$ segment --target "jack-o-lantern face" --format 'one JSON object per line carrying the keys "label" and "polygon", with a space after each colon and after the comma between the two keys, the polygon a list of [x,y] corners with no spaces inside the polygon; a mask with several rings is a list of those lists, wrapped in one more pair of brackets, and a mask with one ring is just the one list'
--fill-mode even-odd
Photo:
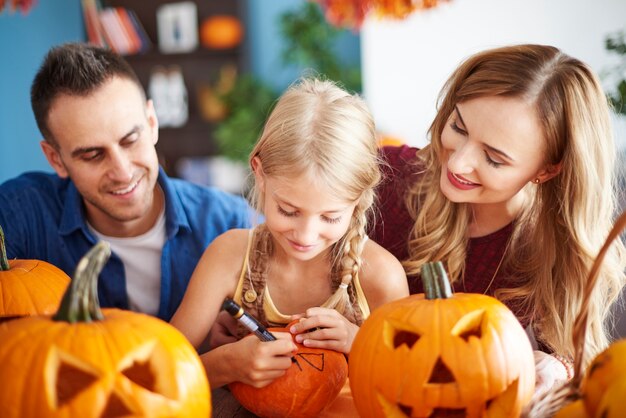
{"label": "jack-o-lantern face", "polygon": [[423,295],[415,295],[380,306],[363,324],[354,341],[349,360],[351,388],[357,408],[362,417],[505,417],[519,416],[523,405],[530,400],[534,389],[534,358],[529,340],[519,322],[506,306],[490,296],[458,293],[447,299],[426,300]]}
{"label": "jack-o-lantern face", "polygon": [[50,320],[46,317],[32,317],[13,320],[0,326],[0,393],[0,417],[120,417],[124,416],[181,417],[208,416],[210,395],[204,371],[193,348],[178,331],[164,322],[146,315],[112,309],[103,309],[105,320],[94,323],[69,324]]}
{"label": "jack-o-lantern face", "polygon": [[[263,418],[276,417],[287,417],[314,418],[337,397],[347,379],[348,373],[348,365],[343,354],[336,351],[306,347],[293,340],[297,347],[295,355],[296,360],[284,374],[265,387],[257,388],[238,382],[231,383],[229,386],[233,395],[244,407],[258,416]],[[285,328],[270,328],[270,331],[288,332],[290,324]]]}
{"label": "jack-o-lantern face", "polygon": [[[180,332],[162,320],[142,314],[114,309],[100,309],[96,302],[83,307],[82,302],[95,300],[97,276],[100,270],[87,268],[87,278],[77,272],[55,317],[37,316],[17,319],[0,324],[0,417],[7,418],[39,417],[80,418],[133,417],[209,417],[211,409],[208,380],[196,351]],[[96,246],[96,255],[109,247]]]}
{"label": "jack-o-lantern face", "polygon": [[[602,404],[606,405],[611,404],[612,398],[616,397],[618,401],[623,402],[623,393],[614,396],[618,392],[612,387],[620,384],[622,388],[626,389],[625,383],[621,383],[626,375],[626,339],[622,339],[612,344],[606,349],[595,357],[587,369],[586,373],[582,382],[581,387],[582,395],[588,415],[592,417],[598,416],[603,409],[599,406]],[[615,410],[617,403],[613,402],[613,405],[611,409]],[[609,396],[609,392],[613,393],[613,396]]]}

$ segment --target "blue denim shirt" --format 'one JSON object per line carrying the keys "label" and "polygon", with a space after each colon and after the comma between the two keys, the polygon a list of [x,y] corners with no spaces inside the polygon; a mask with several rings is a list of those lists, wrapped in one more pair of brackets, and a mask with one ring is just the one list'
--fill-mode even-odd
{"label": "blue denim shirt", "polygon": [[[60,268],[72,276],[79,260],[98,240],[87,227],[82,199],[72,181],[50,174],[30,171],[0,185],[0,223],[5,233],[7,254],[8,258],[44,260]],[[181,301],[192,273],[204,250],[212,240],[222,233],[233,228],[247,228],[251,225],[252,211],[243,198],[181,180],[168,177],[161,168],[158,181],[165,194],[166,239],[161,258],[161,284],[158,317],[167,321],[171,318]],[[123,264],[117,255],[113,254],[100,275],[98,288],[100,304],[104,307],[129,308]]]}

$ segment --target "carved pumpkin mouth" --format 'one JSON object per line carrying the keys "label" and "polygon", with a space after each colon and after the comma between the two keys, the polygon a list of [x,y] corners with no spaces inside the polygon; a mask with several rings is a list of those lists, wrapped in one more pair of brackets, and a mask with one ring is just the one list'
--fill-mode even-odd
{"label": "carved pumpkin mouth", "polygon": [[[380,391],[376,391],[376,395],[378,402],[386,417],[392,418],[463,418],[467,416],[467,408],[452,408],[436,407],[427,415],[413,415],[414,407],[397,402],[388,400]],[[506,406],[511,403],[511,399],[517,395],[519,379],[515,379],[507,388],[504,392],[489,400],[485,404],[485,411],[487,411],[487,416],[505,416],[508,410]]]}
{"label": "carved pumpkin mouth", "polygon": [[[413,418],[413,407],[399,403],[390,403],[382,394],[378,393],[377,396],[379,403],[385,414],[385,416],[392,418]],[[466,409],[435,408],[426,418],[462,418],[466,417]]]}

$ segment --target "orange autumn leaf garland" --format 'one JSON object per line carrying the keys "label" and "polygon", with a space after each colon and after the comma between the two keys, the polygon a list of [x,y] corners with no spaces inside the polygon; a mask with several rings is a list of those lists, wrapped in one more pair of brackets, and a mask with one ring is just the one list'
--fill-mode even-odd
{"label": "orange autumn leaf garland", "polygon": [[405,18],[416,10],[433,8],[437,6],[440,1],[447,1],[445,0],[314,0],[320,4],[329,23],[339,27],[345,27],[355,29],[359,29],[366,16],[370,11],[381,17],[389,17],[399,19]]}

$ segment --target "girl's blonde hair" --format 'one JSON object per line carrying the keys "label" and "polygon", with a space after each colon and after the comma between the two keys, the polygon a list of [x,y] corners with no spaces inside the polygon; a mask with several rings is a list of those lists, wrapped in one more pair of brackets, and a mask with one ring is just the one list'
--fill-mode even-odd
{"label": "girl's blonde hair", "polygon": [[[616,204],[616,151],[611,128],[608,102],[596,76],[584,63],[566,55],[554,47],[539,45],[519,45],[488,50],[474,55],[461,64],[448,80],[440,94],[438,112],[430,128],[431,143],[417,154],[426,165],[423,181],[417,183],[408,198],[409,207],[416,220],[409,243],[410,260],[405,265],[409,274],[417,274],[425,261],[445,260],[452,279],[459,280],[464,273],[470,211],[468,204],[451,203],[440,191],[439,180],[443,164],[441,134],[449,117],[457,103],[485,96],[500,96],[520,98],[534,105],[545,137],[545,164],[561,164],[561,172],[554,178],[539,185],[527,185],[523,191],[529,198],[530,203],[518,217],[502,269],[525,281],[517,287],[498,290],[495,295],[503,300],[515,300],[528,315],[539,340],[558,353],[573,356],[572,327],[580,306],[585,282],[592,262],[608,234],[614,220]],[[587,341],[588,353],[592,356],[609,344],[605,325],[610,305],[615,301],[624,283],[624,245],[619,241],[606,258],[597,287],[592,297]]]}
{"label": "girl's blonde hair", "polygon": [[[342,278],[333,295],[324,306],[337,309],[341,314],[352,308],[347,288],[361,267],[361,254],[366,238],[366,228],[374,197],[374,189],[380,180],[379,162],[374,121],[366,104],[358,95],[350,94],[331,81],[312,78],[303,78],[287,89],[275,105],[250,156],[250,165],[256,156],[260,159],[264,175],[272,177],[288,178],[306,173],[326,184],[337,196],[348,201],[357,203],[347,232],[332,248],[331,270]],[[250,196],[251,204],[263,213],[264,194],[261,189],[253,185]]]}

